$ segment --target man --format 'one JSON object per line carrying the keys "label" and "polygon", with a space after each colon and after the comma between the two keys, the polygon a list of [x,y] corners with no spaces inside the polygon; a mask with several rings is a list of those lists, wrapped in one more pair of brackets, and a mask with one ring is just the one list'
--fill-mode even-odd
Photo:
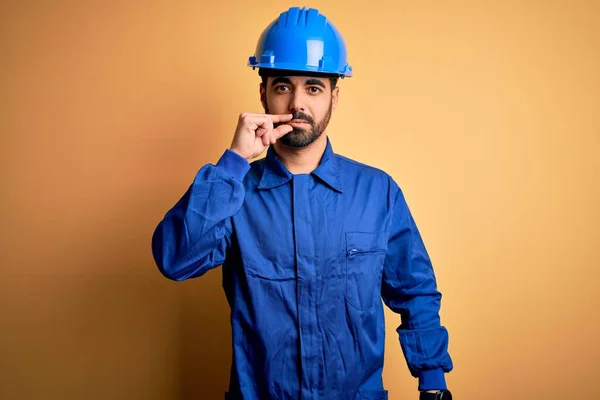
{"label": "man", "polygon": [[[152,246],[158,268],[167,278],[179,281],[201,276],[211,269],[222,265],[223,285],[231,310],[233,356],[228,399],[260,400],[279,399],[376,400],[388,398],[382,379],[385,334],[383,302],[403,318],[398,330],[400,343],[412,375],[419,378],[420,399],[452,399],[443,375],[453,369],[447,349],[448,335],[439,318],[440,298],[431,262],[399,186],[384,172],[334,153],[325,130],[338,101],[337,79],[352,76],[352,69],[347,65],[345,44],[335,27],[316,9],[290,8],[265,29],[248,64],[261,74],[260,98],[266,114],[241,113],[233,140],[215,165],[207,164],[200,169],[186,193],[165,216],[154,232]],[[266,158],[252,161],[268,148]]]}

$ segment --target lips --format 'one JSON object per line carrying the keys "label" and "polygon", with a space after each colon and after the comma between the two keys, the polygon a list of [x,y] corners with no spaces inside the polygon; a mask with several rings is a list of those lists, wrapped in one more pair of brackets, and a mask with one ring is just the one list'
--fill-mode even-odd
{"label": "lips", "polygon": [[304,120],[293,120],[288,123],[297,124],[308,124],[308,122]]}

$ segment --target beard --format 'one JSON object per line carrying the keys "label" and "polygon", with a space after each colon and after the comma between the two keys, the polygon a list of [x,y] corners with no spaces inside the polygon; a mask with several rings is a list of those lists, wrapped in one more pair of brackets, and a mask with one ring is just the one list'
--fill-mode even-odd
{"label": "beard", "polygon": [[[321,136],[327,127],[331,118],[332,108],[332,100],[330,100],[328,111],[321,121],[316,123],[313,118],[299,111],[290,113],[293,115],[292,119],[303,120],[307,122],[309,126],[308,128],[293,127],[293,130],[289,133],[281,137],[279,141],[291,148],[302,148],[308,146]],[[273,126],[276,127],[286,123],[278,123]],[[268,107],[265,112],[269,113]]]}

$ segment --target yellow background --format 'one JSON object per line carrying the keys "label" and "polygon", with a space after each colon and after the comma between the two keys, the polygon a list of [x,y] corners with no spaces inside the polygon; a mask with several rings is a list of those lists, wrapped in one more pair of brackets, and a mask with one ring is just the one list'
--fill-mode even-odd
{"label": "yellow background", "polygon": [[[153,228],[189,185],[196,171],[206,163],[214,163],[229,145],[240,111],[261,112],[257,74],[245,65],[264,26],[291,4],[277,1],[164,1],[5,1],[0,7],[0,90],[1,174],[0,393],[1,399],[221,399],[228,383],[230,348],[229,316],[218,269],[197,280],[176,284],[161,277],[151,258],[150,240]],[[446,377],[457,399],[549,399],[600,398],[599,312],[600,158],[600,2],[562,1],[389,1],[385,2],[317,1],[305,5],[320,8],[344,34],[355,76],[341,82],[340,102],[328,130],[335,151],[387,171],[402,185],[434,263],[443,297],[442,322],[448,327],[455,370]],[[409,376],[395,332],[399,317],[389,312],[384,380],[392,399],[417,399],[416,380]]]}

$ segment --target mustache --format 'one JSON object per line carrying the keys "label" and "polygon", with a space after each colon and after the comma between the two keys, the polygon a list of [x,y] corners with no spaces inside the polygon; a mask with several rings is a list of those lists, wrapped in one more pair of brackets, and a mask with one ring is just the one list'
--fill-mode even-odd
{"label": "mustache", "polygon": [[[303,120],[307,122],[312,125],[314,125],[314,119],[308,115],[304,113],[299,111],[300,112],[291,112],[292,116],[292,120]],[[280,122],[273,125],[276,127],[280,125],[285,124],[285,122]]]}
{"label": "mustache", "polygon": [[315,123],[313,122],[315,121],[311,117],[307,115],[302,112],[292,112],[293,118],[292,116],[292,120],[302,120],[306,121],[311,124]]}

